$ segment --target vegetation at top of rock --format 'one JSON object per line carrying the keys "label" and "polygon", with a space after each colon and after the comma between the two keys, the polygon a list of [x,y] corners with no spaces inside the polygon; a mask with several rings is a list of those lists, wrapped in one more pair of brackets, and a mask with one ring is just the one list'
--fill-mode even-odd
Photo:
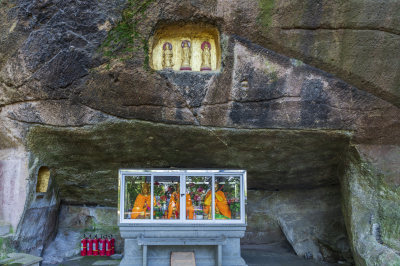
{"label": "vegetation at top of rock", "polygon": [[146,15],[146,11],[149,6],[155,0],[128,0],[126,9],[123,11],[121,20],[114,28],[110,30],[106,39],[101,46],[101,50],[105,56],[111,59],[119,59],[124,60],[132,58],[132,52],[143,49],[145,57],[144,66],[148,67],[148,47],[147,38],[140,33],[139,28],[139,23],[145,19]]}
{"label": "vegetation at top of rock", "polygon": [[270,26],[272,19],[272,13],[274,6],[274,1],[276,0],[259,0],[260,13],[259,14],[258,19],[261,24],[267,28]]}
{"label": "vegetation at top of rock", "polygon": [[15,2],[10,0],[0,0],[0,9],[8,10],[10,8],[14,6],[15,6]]}

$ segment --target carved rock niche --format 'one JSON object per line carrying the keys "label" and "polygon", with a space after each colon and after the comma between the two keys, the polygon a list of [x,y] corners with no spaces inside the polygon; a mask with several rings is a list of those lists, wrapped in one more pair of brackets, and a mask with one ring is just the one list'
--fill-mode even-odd
{"label": "carved rock niche", "polygon": [[150,52],[150,67],[156,70],[191,71],[199,71],[204,72],[219,71],[221,63],[221,53],[219,33],[217,29],[213,26],[199,23],[200,24],[170,25],[166,25],[159,27],[149,41]]}
{"label": "carved rock niche", "polygon": [[50,175],[50,170],[48,167],[44,166],[43,166],[39,168],[37,182],[36,188],[36,192],[39,193],[45,193],[47,192]]}

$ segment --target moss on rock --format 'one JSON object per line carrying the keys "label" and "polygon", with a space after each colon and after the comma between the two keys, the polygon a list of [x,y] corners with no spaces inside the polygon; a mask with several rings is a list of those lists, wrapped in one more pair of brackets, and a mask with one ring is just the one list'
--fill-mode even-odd
{"label": "moss on rock", "polygon": [[50,168],[60,190],[61,199],[68,202],[83,204],[88,203],[109,206],[117,206],[117,174],[119,168],[240,168],[247,169],[249,173],[248,187],[272,190],[281,188],[307,188],[339,183],[336,175],[341,159],[341,155],[349,140],[347,132],[337,131],[288,130],[254,130],[198,127],[194,126],[179,126],[137,121],[114,121],[86,127],[70,128],[43,126],[32,127],[27,137],[27,143],[32,155],[32,159],[37,158]]}
{"label": "moss on rock", "polygon": [[133,57],[134,53],[133,52],[141,48],[143,50],[144,58],[144,66],[148,67],[149,54],[148,41],[147,42],[148,36],[144,36],[140,31],[139,26],[146,16],[146,11],[150,4],[155,0],[127,0],[127,6],[122,13],[122,18],[115,27],[110,30],[106,39],[102,44],[100,48],[104,55],[109,58],[125,60]]}
{"label": "moss on rock", "polygon": [[275,0],[259,0],[259,7],[260,9],[259,16],[258,18],[260,23],[267,29],[270,25],[272,21],[272,19],[274,4]]}
{"label": "moss on rock", "polygon": [[[362,154],[363,147],[355,146],[350,150],[349,157],[348,166],[342,180],[343,210],[345,216],[346,224],[350,240],[353,250],[353,255],[357,265],[400,265],[400,260],[398,240],[400,237],[400,233],[398,223],[400,219],[400,213],[397,204],[400,200],[400,195],[398,189],[394,190],[390,187],[394,186],[385,182],[385,175],[379,167],[371,162],[369,158]],[[378,155],[375,150],[375,156]]]}
{"label": "moss on rock", "polygon": [[7,254],[14,252],[15,252],[15,250],[13,246],[13,242],[12,241],[11,236],[7,236],[5,237],[0,237],[0,260],[1,260],[7,257]]}

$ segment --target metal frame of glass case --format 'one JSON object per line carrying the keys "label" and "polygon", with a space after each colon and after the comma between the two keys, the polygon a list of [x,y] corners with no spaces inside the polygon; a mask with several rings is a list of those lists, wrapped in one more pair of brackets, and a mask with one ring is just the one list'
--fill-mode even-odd
{"label": "metal frame of glass case", "polygon": [[[158,224],[222,224],[246,224],[246,216],[245,207],[247,200],[247,178],[245,170],[204,170],[154,169],[119,169],[118,198],[118,208],[119,224],[141,224],[145,223]],[[125,216],[125,176],[146,176],[151,178],[151,202],[154,203],[154,176],[180,176],[180,218],[172,220],[168,219],[155,219],[154,214],[154,204],[151,204],[150,219],[126,219]],[[207,176],[212,178],[211,190],[212,192],[212,200],[211,205],[212,219],[208,220],[192,220],[186,219],[186,215],[181,215],[186,213],[186,176],[194,177],[197,176]],[[240,219],[215,219],[215,176],[240,176]]]}

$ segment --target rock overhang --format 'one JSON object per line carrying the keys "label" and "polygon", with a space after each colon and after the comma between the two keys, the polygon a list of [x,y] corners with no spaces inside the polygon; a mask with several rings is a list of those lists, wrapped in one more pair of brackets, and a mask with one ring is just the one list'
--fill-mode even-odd
{"label": "rock overhang", "polygon": [[38,160],[40,165],[45,165],[51,169],[52,177],[60,192],[61,201],[75,204],[95,204],[109,206],[117,206],[118,168],[205,168],[248,169],[248,188],[266,190],[295,189],[305,189],[339,184],[338,173],[344,165],[345,153],[352,135],[350,131],[330,130],[321,131],[309,130],[244,129],[205,127],[182,125],[173,125],[133,120],[121,120],[101,123],[93,126],[70,128],[43,126],[33,126],[27,136],[27,145],[31,153],[31,160]]}

